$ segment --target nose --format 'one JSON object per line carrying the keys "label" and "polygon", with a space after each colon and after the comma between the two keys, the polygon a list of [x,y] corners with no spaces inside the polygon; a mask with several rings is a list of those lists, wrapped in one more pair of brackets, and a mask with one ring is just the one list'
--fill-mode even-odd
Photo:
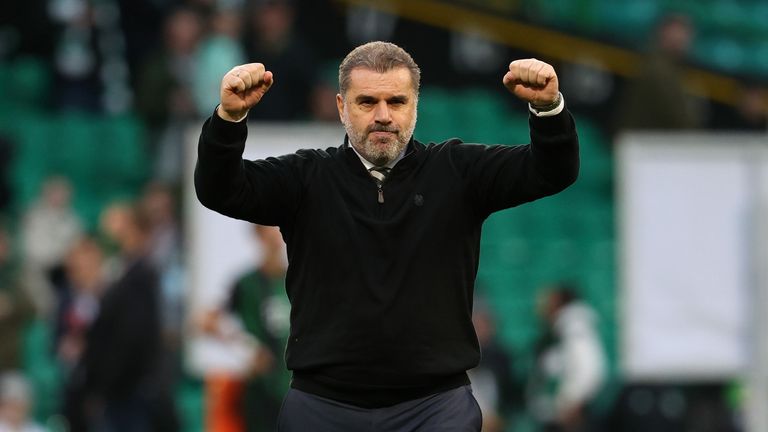
{"label": "nose", "polygon": [[384,99],[376,105],[375,115],[375,119],[376,123],[387,124],[391,123],[391,118],[389,108],[387,103]]}

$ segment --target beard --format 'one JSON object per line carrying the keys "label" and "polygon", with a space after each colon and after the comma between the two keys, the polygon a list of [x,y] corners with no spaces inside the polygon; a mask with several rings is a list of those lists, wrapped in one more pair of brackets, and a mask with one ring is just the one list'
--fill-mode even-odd
{"label": "beard", "polygon": [[[387,125],[376,123],[361,131],[354,128],[345,111],[343,117],[343,124],[349,139],[350,144],[367,160],[377,166],[383,166],[394,160],[400,155],[407,145],[414,132],[417,118],[415,111],[412,121],[404,128],[399,128],[393,124]],[[383,136],[371,136],[372,132],[389,132],[393,135]]]}

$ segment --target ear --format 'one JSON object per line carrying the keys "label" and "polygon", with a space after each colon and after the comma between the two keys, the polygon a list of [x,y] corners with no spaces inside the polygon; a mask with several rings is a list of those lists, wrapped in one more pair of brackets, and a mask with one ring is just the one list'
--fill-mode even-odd
{"label": "ear", "polygon": [[344,122],[343,121],[344,101],[342,95],[337,93],[336,98],[336,102],[340,120],[340,121]]}

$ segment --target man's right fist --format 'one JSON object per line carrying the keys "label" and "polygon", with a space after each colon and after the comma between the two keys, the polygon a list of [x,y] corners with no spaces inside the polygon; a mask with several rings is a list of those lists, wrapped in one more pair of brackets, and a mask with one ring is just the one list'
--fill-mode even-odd
{"label": "man's right fist", "polygon": [[227,121],[238,121],[245,117],[250,109],[258,103],[273,83],[273,75],[271,71],[266,71],[264,65],[260,63],[249,63],[235,67],[225,74],[222,80],[220,94],[221,101],[217,110],[218,116]]}

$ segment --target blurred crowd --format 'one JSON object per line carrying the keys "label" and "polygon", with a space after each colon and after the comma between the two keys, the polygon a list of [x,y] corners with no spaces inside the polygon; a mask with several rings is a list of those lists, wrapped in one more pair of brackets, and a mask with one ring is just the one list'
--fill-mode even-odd
{"label": "blurred crowd", "polygon": [[322,109],[311,104],[318,81],[318,67],[316,54],[305,41],[305,36],[296,28],[294,2],[289,0],[184,0],[150,1],[33,0],[28,2],[13,2],[4,7],[1,22],[0,55],[4,60],[31,57],[41,59],[52,72],[51,99],[46,101],[50,107],[58,109],[77,109],[108,113],[125,112],[133,107],[153,126],[192,116],[208,116],[217,102],[220,78],[228,69],[249,59],[258,59],[272,68],[285,84],[274,89],[279,92],[270,112],[253,113],[256,118],[291,120],[323,117]]}
{"label": "blurred crowd", "polygon": [[31,418],[30,405],[34,400],[21,372],[26,366],[25,331],[32,322],[42,322],[46,329],[49,354],[60,379],[54,397],[60,404],[54,407],[70,430],[175,430],[178,423],[174,409],[173,392],[179,372],[178,363],[181,336],[183,291],[178,273],[180,264],[180,240],[173,192],[162,184],[150,183],[136,200],[115,202],[103,209],[97,230],[89,233],[71,205],[72,187],[65,178],[53,177],[46,181],[37,200],[24,213],[16,236],[9,232],[6,224],[0,228],[0,332],[3,338],[0,368],[7,386],[2,385],[0,423],[9,422],[8,430],[37,430],[32,427],[15,429]]}
{"label": "blurred crowd", "polygon": [[[267,64],[276,76],[267,104],[257,106],[249,115],[250,121],[338,121],[335,103],[335,56],[367,38],[400,38],[413,40],[415,56],[427,73],[425,81],[448,83],[486,75],[495,83],[501,79],[493,65],[504,67],[510,52],[494,44],[456,39],[450,53],[428,56],[429,40],[395,34],[397,17],[362,8],[351,8],[345,25],[327,31],[344,39],[336,47],[319,49],[313,43],[321,23],[308,30],[298,22],[296,0],[28,0],[4,5],[0,20],[0,61],[36,58],[50,75],[43,106],[51,111],[83,111],[99,115],[135,114],[148,131],[146,150],[155,166],[143,188],[133,198],[112,202],[101,209],[96,227],[83,220],[73,207],[74,187],[68,178],[53,175],[42,184],[37,199],[19,208],[6,178],[0,186],[0,432],[56,429],[78,431],[172,431],[184,428],[174,393],[185,374],[182,346],[190,333],[200,342],[195,348],[203,360],[206,431],[270,431],[289,379],[282,362],[289,310],[284,290],[285,262],[280,233],[267,227],[254,227],[254,239],[264,252],[262,260],[234,281],[226,301],[190,318],[186,310],[180,190],[188,125],[210,115],[218,101],[220,77],[235,65],[255,60]],[[597,330],[597,316],[586,302],[579,300],[578,288],[566,284],[542,288],[540,332],[532,358],[519,358],[495,338],[494,308],[480,299],[476,308],[475,325],[483,351],[483,363],[470,373],[488,432],[507,430],[523,410],[546,431],[593,431],[602,420],[593,408],[609,370]],[[610,91],[589,70],[562,68],[569,104],[612,134],[627,129],[707,129],[766,131],[766,94],[761,82],[746,81],[737,106],[719,107],[691,94],[684,83],[684,67],[695,29],[685,16],[670,16],[659,23],[637,77]],[[25,374],[25,334],[31,322],[42,322],[50,335],[48,350],[59,372],[58,404],[44,426],[35,422],[33,385]],[[13,142],[0,136],[0,178],[9,172]],[[453,69],[450,79],[435,71],[449,61]]]}
{"label": "blurred crowd", "polygon": [[[260,327],[259,285],[248,279],[236,286],[229,305],[212,305],[202,318],[186,316],[179,194],[184,158],[183,149],[189,124],[207,116],[218,103],[220,77],[232,66],[254,59],[268,64],[278,77],[269,109],[253,110],[251,119],[282,121],[335,119],[334,85],[328,83],[318,59],[295,24],[295,4],[290,1],[213,1],[209,0],[143,1],[35,0],[4,5],[0,14],[0,62],[15,67],[26,62],[38,66],[43,97],[36,101],[35,114],[82,112],[95,116],[136,115],[148,133],[144,151],[154,165],[143,188],[133,197],[105,204],[96,223],[82,219],[73,206],[76,190],[71,180],[57,174],[45,180],[36,199],[29,204],[16,202],[8,177],[16,143],[9,137],[0,138],[0,162],[3,166],[0,193],[0,369],[0,430],[41,430],[34,422],[34,381],[25,376],[29,327],[42,322],[50,343],[46,348],[58,373],[54,407],[45,412],[48,428],[77,431],[170,431],[183,429],[175,400],[176,387],[184,374],[182,348],[186,330],[226,345],[233,340],[248,340],[239,374],[256,375],[283,368],[283,378],[243,388],[248,402],[286,386],[280,337],[266,338],[269,334],[287,329],[287,300],[278,304],[265,295],[264,304],[271,304],[269,326]],[[243,430],[244,419],[234,420],[226,412],[240,412],[239,403],[217,397],[238,386],[214,372],[206,386],[210,395],[207,431]],[[269,290],[281,292],[282,270],[267,262],[266,277],[280,282]],[[275,410],[280,401],[280,394],[270,396],[264,410]],[[269,430],[256,425],[247,430]],[[236,309],[244,318],[232,318]]]}
{"label": "blurred crowd", "polygon": [[326,72],[323,63],[296,24],[295,3],[289,0],[237,0],[233,1],[199,0],[149,1],[32,0],[5,5],[0,13],[0,61],[9,65],[31,64],[39,66],[26,75],[38,75],[41,96],[36,103],[44,112],[83,112],[98,115],[137,115],[149,134],[145,150],[154,164],[153,177],[171,182],[179,182],[182,168],[184,135],[190,123],[209,116],[218,102],[221,77],[234,65],[255,61],[266,63],[278,79],[271,90],[269,106],[251,111],[250,120],[286,121],[307,120],[327,121],[336,120],[334,74]]}

